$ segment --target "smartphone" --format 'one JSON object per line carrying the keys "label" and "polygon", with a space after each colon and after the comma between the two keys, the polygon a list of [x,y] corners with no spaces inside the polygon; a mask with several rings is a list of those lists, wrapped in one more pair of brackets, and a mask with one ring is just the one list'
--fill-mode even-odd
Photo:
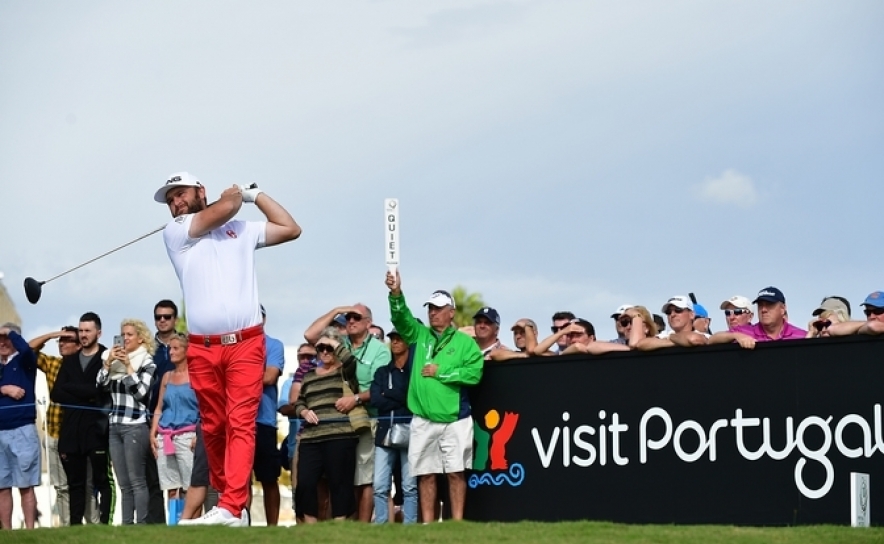
{"label": "smartphone", "polygon": [[115,334],[113,343],[115,347],[123,347],[123,336],[121,335],[116,335]]}

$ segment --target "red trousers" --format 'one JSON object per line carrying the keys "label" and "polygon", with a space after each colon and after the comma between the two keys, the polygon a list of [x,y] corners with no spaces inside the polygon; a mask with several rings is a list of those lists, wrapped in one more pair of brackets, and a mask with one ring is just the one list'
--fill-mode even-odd
{"label": "red trousers", "polygon": [[188,368],[191,385],[197,396],[210,476],[210,484],[221,494],[219,505],[237,517],[246,506],[250,494],[251,474],[255,450],[256,417],[262,393],[265,362],[265,339],[263,334],[231,345],[206,345],[190,342],[188,349]]}

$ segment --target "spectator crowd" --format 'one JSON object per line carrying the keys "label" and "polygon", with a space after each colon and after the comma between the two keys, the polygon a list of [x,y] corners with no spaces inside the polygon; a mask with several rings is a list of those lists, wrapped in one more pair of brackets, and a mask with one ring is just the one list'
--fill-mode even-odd
{"label": "spectator crowd", "polygon": [[[373,321],[372,310],[362,303],[332,307],[309,326],[297,351],[298,371],[283,377],[285,362],[282,341],[266,336],[263,390],[255,423],[254,479],[261,485],[268,526],[278,523],[280,505],[279,480],[282,470],[291,470],[296,519],[307,524],[326,519],[355,519],[365,522],[429,522],[439,517],[438,504],[443,499],[452,519],[462,519],[466,497],[465,471],[472,467],[473,425],[467,390],[481,380],[484,364],[523,358],[581,354],[599,356],[618,351],[642,351],[732,343],[751,350],[760,342],[884,333],[884,292],[874,291],[860,305],[865,319],[854,319],[850,302],[842,296],[824,297],[804,327],[791,322],[784,293],[775,287],[762,288],[753,299],[737,294],[717,305],[728,330],[712,332],[713,314],[691,296],[675,295],[661,304],[659,316],[643,305],[623,304],[612,312],[617,338],[599,339],[592,321],[565,310],[550,317],[550,334],[542,334],[535,320],[521,317],[510,326],[512,347],[501,336],[502,319],[496,308],[484,306],[475,313],[471,327],[454,326],[455,301],[448,291],[437,290],[421,301],[427,312],[418,319],[403,295],[398,272],[386,276],[392,325],[388,333]],[[0,524],[12,528],[13,488],[18,490],[25,525],[33,529],[38,515],[34,489],[40,482],[42,448],[36,426],[35,382],[38,370],[45,375],[51,399],[46,415],[48,469],[61,525],[109,524],[117,500],[114,489],[118,483],[123,524],[144,523],[199,524],[202,512],[218,500],[211,488],[198,402],[188,375],[188,346],[196,337],[176,332],[178,309],[174,302],[162,299],[154,307],[154,330],[138,319],[123,320],[109,347],[101,343],[102,319],[94,312],[83,313],[78,324],[25,341],[14,323],[0,326]],[[281,445],[277,444],[277,412],[289,419],[289,433]],[[48,341],[57,341],[59,357],[43,353]]]}

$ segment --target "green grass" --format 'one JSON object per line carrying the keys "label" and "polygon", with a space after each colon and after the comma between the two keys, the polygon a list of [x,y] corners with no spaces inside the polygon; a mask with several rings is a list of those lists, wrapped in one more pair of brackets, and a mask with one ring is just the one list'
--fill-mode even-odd
{"label": "green grass", "polygon": [[155,526],[105,527],[87,526],[83,527],[3,532],[2,543],[73,544],[171,544],[181,542],[192,544],[284,544],[295,543],[388,544],[502,542],[589,542],[601,544],[677,543],[698,544],[736,543],[810,544],[817,543],[846,543],[855,544],[884,542],[884,528],[856,529],[840,526],[818,526],[775,528],[716,526],[630,525],[597,522],[576,522],[544,523],[526,522],[507,524],[494,523],[448,522],[426,526],[368,526],[351,522],[339,523],[327,522],[312,526],[237,529],[218,527],[159,527]]}

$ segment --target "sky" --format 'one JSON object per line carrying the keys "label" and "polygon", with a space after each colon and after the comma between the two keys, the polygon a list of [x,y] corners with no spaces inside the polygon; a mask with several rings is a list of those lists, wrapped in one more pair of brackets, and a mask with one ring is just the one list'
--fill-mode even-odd
{"label": "sky", "polygon": [[[0,217],[4,223],[0,270],[29,336],[75,323],[85,310],[100,313],[107,345],[124,317],[152,322],[153,303],[161,299],[182,300],[178,282],[158,234],[47,284],[38,305],[28,304],[21,286],[25,277],[46,279],[165,224],[171,216],[152,196],[172,172],[187,171],[201,179],[212,201],[229,185],[254,182],[289,210],[304,230],[300,240],[258,251],[259,292],[268,312],[267,332],[293,347],[313,320],[335,306],[365,302],[381,326],[389,328],[383,249],[383,200],[400,199],[402,288],[415,313],[432,290],[463,285],[501,312],[503,340],[516,319],[530,316],[546,330],[552,313],[566,309],[595,323],[600,340],[615,337],[611,312],[623,303],[642,304],[657,312],[670,296],[692,293],[713,313],[712,330],[725,328],[720,302],[737,293],[751,298],[769,284],[785,292],[791,320],[803,328],[823,296],[838,294],[850,299],[857,317],[864,296],[883,287],[879,220],[884,152],[884,4],[876,1],[815,2],[469,1],[183,2],[0,2]],[[237,217],[259,221],[259,211],[247,204]]]}

